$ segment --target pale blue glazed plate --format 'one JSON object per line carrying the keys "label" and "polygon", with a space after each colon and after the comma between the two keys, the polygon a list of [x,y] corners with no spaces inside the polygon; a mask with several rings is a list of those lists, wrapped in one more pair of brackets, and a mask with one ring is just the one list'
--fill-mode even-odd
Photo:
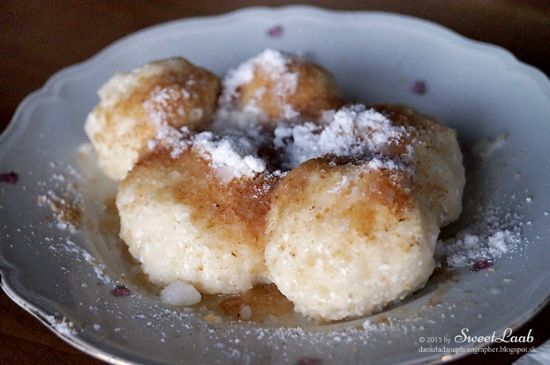
{"label": "pale blue glazed plate", "polygon": [[[19,174],[18,184],[0,183],[0,266],[3,290],[17,303],[40,319],[64,340],[95,357],[114,363],[199,364],[203,363],[276,364],[321,360],[323,364],[342,363],[436,363],[465,355],[455,351],[423,352],[418,349],[438,336],[453,339],[446,347],[478,348],[486,343],[457,343],[454,338],[465,327],[474,335],[488,335],[521,325],[546,304],[550,294],[550,217],[544,212],[550,210],[550,82],[542,72],[522,63],[502,48],[469,40],[433,23],[404,16],[365,12],[335,12],[306,7],[288,7],[277,9],[252,8],[221,16],[175,21],[137,32],[120,40],[87,61],[56,73],[43,88],[25,98],[0,140],[0,172],[14,171]],[[437,277],[410,299],[378,315],[343,323],[290,329],[238,323],[207,324],[203,314],[172,310],[163,306],[155,295],[129,284],[133,294],[124,298],[111,295],[112,289],[129,271],[115,237],[102,231],[103,198],[114,188],[100,178],[92,184],[78,170],[77,148],[86,141],[82,126],[86,115],[98,100],[95,92],[114,72],[128,70],[152,60],[181,55],[220,74],[267,47],[306,52],[335,75],[350,100],[406,103],[435,116],[458,130],[468,172],[464,212],[457,229],[478,219],[478,209],[492,207],[493,221],[521,232],[521,243],[485,271],[460,270],[448,277]],[[78,196],[87,227],[74,232],[52,225],[50,208],[37,206],[37,197],[49,191],[63,193],[73,182],[76,187],[68,192]],[[493,138],[505,132],[509,136],[503,147],[484,160],[469,153],[470,147],[481,140]],[[494,229],[489,222],[477,221],[478,226]]]}

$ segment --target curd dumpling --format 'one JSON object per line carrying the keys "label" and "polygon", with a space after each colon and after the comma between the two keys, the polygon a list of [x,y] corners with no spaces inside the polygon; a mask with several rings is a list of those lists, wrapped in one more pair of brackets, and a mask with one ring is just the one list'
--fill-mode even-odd
{"label": "curd dumpling", "polygon": [[138,159],[148,151],[148,142],[155,137],[159,129],[165,125],[176,127],[186,126],[199,127],[209,120],[214,112],[220,88],[219,81],[215,75],[181,58],[174,58],[147,64],[129,73],[117,74],[99,89],[100,102],[88,116],[85,125],[85,130],[93,145],[98,157],[99,165],[109,177],[118,181],[122,180]]}
{"label": "curd dumpling", "polygon": [[129,247],[130,252],[142,265],[143,270],[153,283],[165,286],[177,281],[193,284],[201,293],[235,294],[245,291],[265,278],[265,268],[263,260],[263,221],[270,204],[266,200],[267,191],[261,188],[265,182],[262,175],[251,178],[244,176],[224,184],[210,165],[195,149],[190,148],[173,157],[168,151],[160,150],[146,156],[138,163],[119,186],[116,203],[121,221],[121,237]]}
{"label": "curd dumpling", "polygon": [[395,171],[373,170],[354,164],[337,165],[325,159],[317,159],[306,162],[290,172],[273,191],[272,202],[267,221],[265,260],[270,278],[278,288],[294,305],[296,311],[311,317],[327,320],[334,320],[368,314],[381,309],[390,302],[403,298],[421,287],[426,283],[434,268],[433,252],[439,230],[433,215],[425,213],[410,193],[410,182],[408,176]]}
{"label": "curd dumpling", "polygon": [[330,73],[319,66],[303,58],[294,55],[267,49],[257,56],[245,62],[235,69],[230,71],[224,81],[224,88],[221,99],[221,108],[240,110],[258,117],[257,122],[274,126],[277,120],[283,119],[288,120],[298,119],[307,120],[315,120],[321,117],[324,111],[336,109],[343,104],[338,86]]}

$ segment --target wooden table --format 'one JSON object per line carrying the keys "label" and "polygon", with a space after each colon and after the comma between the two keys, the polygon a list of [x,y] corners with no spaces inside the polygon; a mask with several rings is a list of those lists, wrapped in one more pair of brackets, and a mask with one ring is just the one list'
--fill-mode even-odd
{"label": "wooden table", "polygon": [[[217,14],[252,5],[283,5],[293,3],[289,1],[167,1],[58,1],[5,1],[0,1],[0,131],[6,127],[20,101],[30,92],[42,86],[48,77],[57,70],[88,58],[115,40],[129,33],[151,25],[173,19]],[[476,0],[452,2],[431,0],[411,1],[402,0],[356,1],[343,0],[339,1],[309,1],[304,3],[330,8],[350,10],[354,9],[391,11],[422,17],[445,25],[468,37],[500,45],[512,51],[518,58],[535,66],[550,74],[550,2],[543,0]],[[0,292],[0,364],[99,364],[100,362],[65,344],[32,317],[9,300],[6,295]],[[532,327],[536,346],[550,337],[550,308],[548,307],[514,334],[525,334]],[[455,363],[460,364],[511,363],[519,356],[499,354],[470,356]]]}

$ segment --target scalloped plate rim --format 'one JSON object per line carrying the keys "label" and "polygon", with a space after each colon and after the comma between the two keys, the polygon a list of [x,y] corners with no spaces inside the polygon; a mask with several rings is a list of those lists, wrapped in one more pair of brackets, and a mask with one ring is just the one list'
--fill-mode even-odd
{"label": "scalloped plate rim", "polygon": [[[261,7],[250,7],[219,15],[177,19],[157,24],[126,35],[112,43],[84,61],[66,67],[56,72],[46,80],[43,86],[26,96],[18,106],[9,124],[0,136],[0,160],[9,151],[10,143],[17,139],[17,135],[26,130],[29,120],[24,117],[30,106],[43,99],[56,96],[65,81],[73,74],[102,61],[106,57],[115,53],[117,49],[139,40],[143,36],[166,31],[173,27],[191,27],[197,25],[203,27],[211,23],[220,24],[224,22],[236,21],[242,17],[266,17],[288,13],[294,16],[312,16],[330,18],[336,17],[367,18],[382,18],[399,22],[403,25],[434,32],[431,35],[477,53],[487,55],[503,63],[507,70],[512,71],[517,75],[526,76],[550,99],[550,80],[542,71],[517,59],[511,52],[497,45],[471,39],[432,21],[407,15],[376,11],[339,11],[310,6],[292,5],[277,8]],[[46,317],[55,316],[60,313],[50,313],[38,303],[33,303],[28,294],[18,292],[15,288],[18,269],[0,256],[0,286],[9,298],[44,324],[57,336],[74,347],[98,359],[114,364],[135,364],[129,353],[116,354],[104,350],[82,339],[78,333],[67,335],[60,333]],[[550,288],[545,299],[520,315],[509,325],[501,328],[509,327],[516,329],[544,308],[550,301]],[[438,363],[458,359],[466,356],[468,352],[461,353],[435,353],[430,357],[425,357],[422,363]],[[540,277],[541,282],[550,282],[550,271]],[[474,344],[470,347],[482,347],[490,345],[490,343]]]}

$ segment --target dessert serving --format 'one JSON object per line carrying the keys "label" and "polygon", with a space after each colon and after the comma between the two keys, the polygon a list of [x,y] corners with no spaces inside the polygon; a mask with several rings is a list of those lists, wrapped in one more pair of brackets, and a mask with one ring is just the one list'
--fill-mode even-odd
{"label": "dessert serving", "polygon": [[85,129],[95,149],[101,169],[119,184],[116,204],[120,218],[120,235],[151,282],[165,289],[160,293],[172,304],[194,305],[206,294],[237,295],[259,285],[272,283],[293,305],[296,312],[318,320],[338,320],[373,313],[423,287],[434,270],[434,250],[440,228],[459,218],[465,181],[462,157],[454,130],[403,105],[366,105],[344,101],[336,81],[328,71],[303,57],[268,49],[227,73],[221,82],[215,75],[181,58],[153,62],[126,74],[117,74],[99,90],[100,102],[86,120]]}
{"label": "dessert serving", "polygon": [[[454,360],[464,354],[487,349],[488,342],[460,342],[463,327],[475,338],[522,325],[547,303],[550,285],[548,233],[550,218],[548,190],[550,155],[545,154],[550,136],[550,84],[546,76],[500,49],[464,38],[434,23],[387,13],[340,12],[294,7],[249,9],[222,16],[176,20],[125,37],[87,61],[56,73],[46,84],[23,101],[0,139],[0,285],[7,295],[74,347],[106,362],[175,364],[220,363],[275,364],[431,363]],[[441,352],[435,352],[436,338],[449,338]],[[268,49],[298,50],[298,55]]]}

